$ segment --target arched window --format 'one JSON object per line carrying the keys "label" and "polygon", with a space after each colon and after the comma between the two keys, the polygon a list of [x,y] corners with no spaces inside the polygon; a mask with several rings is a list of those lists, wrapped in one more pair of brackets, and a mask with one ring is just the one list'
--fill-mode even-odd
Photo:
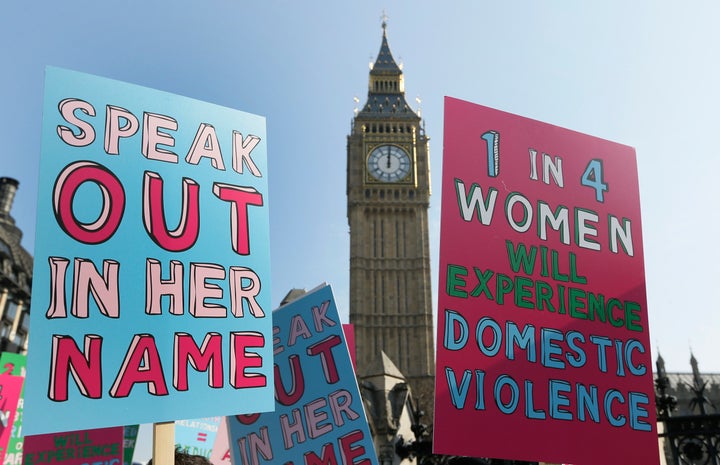
{"label": "arched window", "polygon": [[11,257],[11,250],[8,244],[2,240],[0,240],[0,253],[3,253],[9,257]]}

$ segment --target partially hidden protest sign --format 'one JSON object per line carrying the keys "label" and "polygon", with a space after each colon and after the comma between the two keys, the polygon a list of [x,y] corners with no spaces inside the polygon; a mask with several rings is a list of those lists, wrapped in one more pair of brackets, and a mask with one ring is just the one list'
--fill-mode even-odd
{"label": "partially hidden protest sign", "polygon": [[14,443],[12,450],[8,447],[15,428],[14,421],[17,415],[17,410],[23,387],[24,378],[21,376],[16,376],[9,374],[0,374],[0,463],[4,463],[6,459],[14,460],[16,453]]}
{"label": "partially hidden protest sign", "polygon": [[46,69],[31,326],[24,426],[26,434],[35,434],[270,410],[273,406],[269,262],[268,167],[264,117],[138,86],[57,68]]}
{"label": "partially hidden protest sign", "polygon": [[347,345],[351,360],[354,370],[356,367],[356,353],[355,334],[354,325],[350,324],[343,324],[343,329],[346,340]]}
{"label": "partially hidden protest sign", "polygon": [[282,307],[273,312],[276,404],[274,412],[255,415],[227,416],[232,462],[237,465],[282,464],[289,465],[335,464],[376,465],[377,460],[362,402],[330,286],[325,285]]}
{"label": "partially hidden protest sign", "polygon": [[434,445],[435,453],[557,463],[606,464],[655,464],[659,462],[648,329],[638,181],[634,148],[456,99],[446,97],[444,137]]}
{"label": "partially hidden protest sign", "polygon": [[26,356],[27,355],[9,352],[2,352],[0,355],[0,374],[8,374],[16,376],[25,376],[26,372]]}
{"label": "partially hidden protest sign", "polygon": [[175,448],[192,455],[200,455],[209,459],[211,455],[219,429],[220,423],[225,419],[219,416],[187,420],[179,420],[175,422]]}
{"label": "partially hidden protest sign", "polygon": [[220,422],[213,446],[213,448],[209,459],[212,465],[231,465],[231,460],[227,422],[226,418],[222,418]]}
{"label": "partially hidden protest sign", "polygon": [[123,465],[123,426],[106,428],[29,436],[25,437],[23,465],[36,465],[41,463],[45,465],[59,464],[66,465]]}
{"label": "partially hidden protest sign", "polygon": [[123,429],[123,465],[133,465],[133,458],[139,432],[140,425],[126,425]]}
{"label": "partially hidden protest sign", "polygon": [[[22,428],[22,424],[24,400],[24,384],[23,384],[15,410],[10,437],[5,449],[4,457],[2,461],[2,465],[20,465],[22,462],[23,440],[24,436]],[[26,373],[26,355],[9,352],[2,352],[0,355],[0,372],[24,378]]]}

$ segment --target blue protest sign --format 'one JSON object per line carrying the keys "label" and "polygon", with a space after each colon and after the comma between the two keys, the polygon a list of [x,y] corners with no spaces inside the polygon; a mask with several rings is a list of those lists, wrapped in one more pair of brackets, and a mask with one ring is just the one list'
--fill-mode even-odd
{"label": "blue protest sign", "polygon": [[26,435],[270,410],[273,405],[270,301],[268,188],[265,119],[251,114],[147,88],[57,68],[48,68],[46,72],[31,321],[24,428]]}
{"label": "blue protest sign", "polygon": [[273,312],[276,404],[274,412],[252,415],[228,417],[232,463],[239,465],[255,465],[274,463],[301,465],[328,463],[364,465],[377,465],[377,459],[346,343],[330,286],[324,286]]}

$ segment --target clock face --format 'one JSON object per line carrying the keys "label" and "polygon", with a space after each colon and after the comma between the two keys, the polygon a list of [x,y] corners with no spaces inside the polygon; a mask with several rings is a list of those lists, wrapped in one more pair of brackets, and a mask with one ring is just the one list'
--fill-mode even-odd
{"label": "clock face", "polygon": [[410,158],[406,152],[398,146],[392,145],[382,145],[373,149],[368,158],[368,171],[376,180],[384,182],[395,182],[400,181],[406,177],[410,170]]}

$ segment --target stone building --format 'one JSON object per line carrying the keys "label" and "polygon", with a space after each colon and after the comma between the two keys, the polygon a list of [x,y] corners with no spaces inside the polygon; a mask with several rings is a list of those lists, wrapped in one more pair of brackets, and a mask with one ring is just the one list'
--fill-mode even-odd
{"label": "stone building", "polygon": [[656,398],[658,409],[658,429],[660,436],[661,457],[663,464],[720,464],[720,373],[701,373],[698,362],[692,354],[690,360],[691,372],[666,372],[663,358],[659,356],[656,362]]}
{"label": "stone building", "polygon": [[347,141],[347,213],[350,230],[350,321],[354,326],[357,356],[357,373],[381,464],[399,463],[394,447],[400,435],[410,436],[409,405],[419,405],[427,414],[423,420],[428,426],[432,424],[434,382],[434,353],[428,215],[430,191],[429,139],[426,135],[421,117],[406,101],[403,71],[390,52],[385,22],[383,22],[381,46],[376,60],[370,69],[367,101],[355,114]]}
{"label": "stone building", "polygon": [[21,246],[22,232],[16,225],[11,213],[14,199],[19,184],[17,180],[3,176],[0,180],[0,351],[20,353],[25,353],[27,349],[29,329],[29,318],[33,262],[32,255]]}
{"label": "stone building", "polygon": [[698,362],[691,353],[690,363],[691,371],[687,372],[666,372],[663,358],[659,356],[656,363],[656,377],[666,377],[668,381],[668,387],[666,393],[675,397],[677,404],[671,415],[675,416],[720,413],[720,373],[701,373]]}

